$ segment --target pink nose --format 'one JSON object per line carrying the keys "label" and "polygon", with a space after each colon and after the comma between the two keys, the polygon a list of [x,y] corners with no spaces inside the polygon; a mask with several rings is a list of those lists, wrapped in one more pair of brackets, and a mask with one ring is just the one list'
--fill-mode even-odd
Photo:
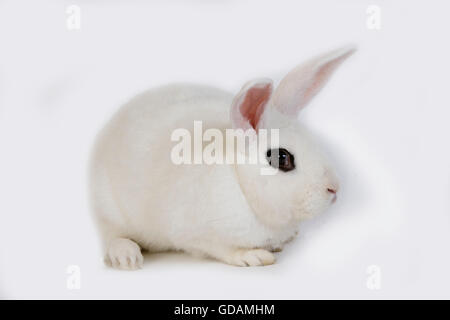
{"label": "pink nose", "polygon": [[337,190],[333,188],[327,188],[327,191],[333,194],[336,194]]}

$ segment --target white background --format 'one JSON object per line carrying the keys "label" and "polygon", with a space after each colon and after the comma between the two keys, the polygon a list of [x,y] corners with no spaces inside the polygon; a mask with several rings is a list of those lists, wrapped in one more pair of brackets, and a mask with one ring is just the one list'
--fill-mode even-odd
{"label": "white background", "polygon": [[[15,1],[0,1],[0,298],[209,298],[286,299],[315,298],[450,298],[450,220],[449,81],[449,6],[447,1],[263,1],[259,0],[169,1]],[[86,198],[86,159],[95,134],[113,112],[124,102],[140,91],[172,81],[185,81],[211,84],[235,92],[250,78],[265,76],[279,80],[288,70],[311,56],[349,43],[356,43],[360,50],[343,64],[325,89],[301,115],[329,144],[342,178],[342,191],[336,205],[324,215],[304,225],[300,237],[280,254],[276,265],[257,268],[240,268],[178,254],[147,255],[144,269],[136,272],[123,272],[107,269],[102,263],[98,238],[88,210]],[[70,31],[66,28],[66,7],[76,3],[81,9],[81,29]],[[373,3],[381,8],[381,30],[367,29],[367,7]],[[78,265],[81,270],[81,289],[67,290],[68,265]],[[379,290],[369,290],[367,267],[376,265],[382,274]]]}

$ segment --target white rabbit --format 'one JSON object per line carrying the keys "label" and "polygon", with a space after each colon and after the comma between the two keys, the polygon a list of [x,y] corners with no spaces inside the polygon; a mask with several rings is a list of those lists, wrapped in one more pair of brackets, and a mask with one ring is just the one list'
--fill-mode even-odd
{"label": "white rabbit", "polygon": [[[136,97],[120,109],[99,135],[93,151],[90,172],[90,194],[94,212],[104,246],[106,263],[120,269],[136,269],[142,267],[143,259],[141,248],[153,251],[180,250],[191,254],[211,257],[231,265],[242,266],[257,266],[273,264],[276,256],[272,253],[295,235],[300,221],[325,210],[336,198],[338,180],[312,138],[297,120],[298,113],[320,90],[340,63],[354,52],[354,48],[343,48],[318,57],[292,70],[274,91],[271,80],[261,79],[247,83],[235,97],[228,93],[214,88],[190,85],[172,85],[148,91]],[[269,150],[279,150],[278,172],[273,175],[261,175],[260,168],[270,168],[273,155],[268,152],[266,160],[258,164],[174,164],[170,156],[174,143],[171,139],[171,133],[178,128],[192,129],[195,120],[203,120],[203,128],[216,128],[223,131],[228,128],[257,129],[279,129],[279,142],[276,146],[272,140]]]}

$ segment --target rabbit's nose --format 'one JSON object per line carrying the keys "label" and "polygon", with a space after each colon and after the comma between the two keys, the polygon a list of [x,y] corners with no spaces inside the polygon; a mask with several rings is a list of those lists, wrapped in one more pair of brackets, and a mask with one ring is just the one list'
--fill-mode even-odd
{"label": "rabbit's nose", "polygon": [[336,188],[337,189],[338,188],[330,187],[326,189],[328,190],[327,191],[333,194],[336,194],[337,192]]}
{"label": "rabbit's nose", "polygon": [[331,201],[331,203],[335,203],[337,198],[336,192],[337,194],[337,188],[335,187],[328,187],[327,190],[332,196]]}

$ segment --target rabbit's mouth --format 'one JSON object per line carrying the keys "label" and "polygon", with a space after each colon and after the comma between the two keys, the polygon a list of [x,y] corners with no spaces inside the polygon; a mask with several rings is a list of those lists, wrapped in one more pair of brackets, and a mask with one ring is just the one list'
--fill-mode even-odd
{"label": "rabbit's mouth", "polygon": [[331,192],[329,196],[322,194],[317,194],[309,198],[302,198],[295,201],[292,207],[292,212],[293,216],[299,220],[305,220],[310,219],[325,211],[333,204],[337,201],[337,195]]}
{"label": "rabbit's mouth", "polygon": [[337,196],[335,193],[332,197],[330,202],[332,203],[330,204],[334,204],[337,200]]}

